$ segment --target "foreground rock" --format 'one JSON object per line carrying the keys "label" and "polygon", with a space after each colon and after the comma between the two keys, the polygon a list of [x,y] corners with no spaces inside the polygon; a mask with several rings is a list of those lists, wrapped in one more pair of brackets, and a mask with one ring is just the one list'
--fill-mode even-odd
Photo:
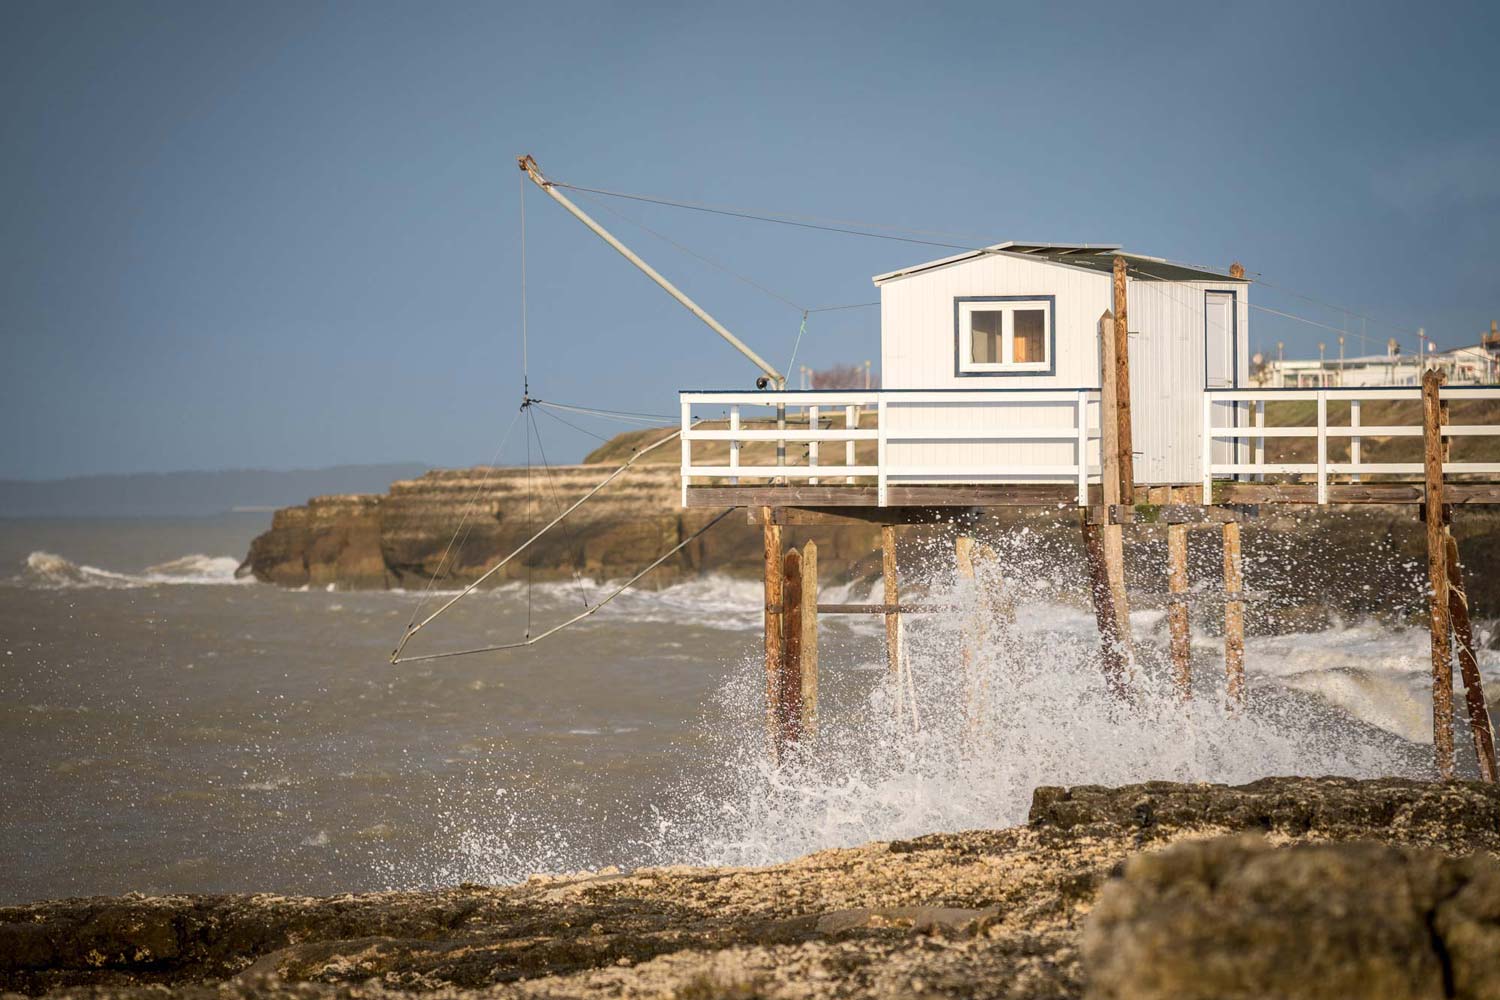
{"label": "foreground rock", "polygon": [[[1496,886],[1493,861],[1460,857],[1500,851],[1500,793],[1491,786],[1335,779],[1269,779],[1239,788],[1153,783],[1122,788],[1039,789],[1027,827],[951,834],[821,853],[765,869],[667,868],[532,880],[520,886],[309,899],[261,895],[68,900],[0,910],[0,988],[34,994],[148,997],[164,985],[183,997],[338,997],[465,993],[490,997],[1083,997],[1091,980],[1081,952],[1087,926],[1096,996],[1200,996],[1206,993],[1148,991],[1197,981],[1196,955],[1213,962],[1222,983],[1251,982],[1278,972],[1277,954],[1290,944],[1319,955],[1320,968],[1337,968],[1375,941],[1389,953],[1388,970],[1415,997],[1495,995],[1443,989],[1489,989],[1491,966],[1462,957],[1496,952]],[[1284,844],[1380,841],[1314,856],[1285,849]],[[1170,960],[1178,971],[1158,982],[1129,978],[1133,970]],[[1350,996],[1315,992],[1236,993],[1227,987],[1213,996]],[[1204,840],[1250,831],[1272,846]],[[1426,939],[1414,931],[1429,914],[1432,929]]]}
{"label": "foreground rock", "polygon": [[1263,997],[1329,998],[1377,997],[1389,1000],[1447,997],[1500,997],[1500,863],[1486,854],[1457,858],[1437,852],[1366,842],[1302,845],[1277,850],[1258,838],[1218,838],[1132,858],[1122,879],[1107,885],[1085,928],[1084,947],[1093,996],[1103,1000],[1215,1000]]}

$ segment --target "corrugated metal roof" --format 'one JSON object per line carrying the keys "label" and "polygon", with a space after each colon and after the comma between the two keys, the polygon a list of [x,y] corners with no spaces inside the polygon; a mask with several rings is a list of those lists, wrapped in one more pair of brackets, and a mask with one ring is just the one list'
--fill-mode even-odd
{"label": "corrugated metal roof", "polygon": [[1170,281],[1239,281],[1248,282],[1248,278],[1233,278],[1223,271],[1175,263],[1162,259],[1124,251],[1115,244],[1043,243],[1007,241],[878,275],[872,279],[875,285],[989,254],[1038,257],[1057,263],[1103,272],[1111,272],[1115,255],[1128,258],[1133,277]]}

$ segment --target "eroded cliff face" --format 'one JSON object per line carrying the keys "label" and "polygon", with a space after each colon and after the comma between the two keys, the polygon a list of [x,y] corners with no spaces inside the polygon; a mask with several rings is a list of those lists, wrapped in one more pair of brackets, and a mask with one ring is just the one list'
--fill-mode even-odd
{"label": "eroded cliff face", "polygon": [[[335,586],[360,589],[423,586],[437,573],[438,584],[465,584],[520,545],[610,473],[612,465],[580,465],[550,469],[486,468],[439,470],[393,484],[388,494],[316,497],[303,506],[277,511],[271,529],[255,539],[240,571],[281,586]],[[641,465],[626,472],[492,578],[497,583],[530,575],[534,580],[569,579],[575,572],[596,580],[630,577],[711,520],[720,510],[681,508],[676,466]],[[760,572],[762,553],[759,533],[735,517],[697,540],[653,572],[648,585],[661,585],[710,571],[746,575]],[[874,549],[876,532],[857,527],[828,533],[826,559],[836,563],[864,557]]]}
{"label": "eroded cliff face", "polygon": [[[613,462],[546,469],[487,468],[436,470],[394,484],[386,494],[325,496],[276,512],[271,529],[255,539],[240,572],[277,585],[367,589],[423,587],[436,573],[438,585],[463,585],[508,554],[618,467]],[[1426,612],[1426,595],[1421,583],[1426,539],[1414,507],[1302,508],[1266,507],[1245,528],[1248,583],[1256,595],[1246,624],[1252,634],[1322,629],[1333,615],[1415,621]],[[537,581],[568,579],[575,573],[601,581],[631,577],[721,512],[716,509],[682,509],[677,465],[642,463],[623,474],[492,578],[493,584],[528,576]],[[758,578],[762,567],[761,532],[736,513],[651,573],[641,586],[663,586],[709,572]],[[1024,524],[1020,549],[1046,553],[1061,566],[1082,566],[1077,511],[1042,508],[985,508],[973,531],[991,542]],[[1480,620],[1500,614],[1500,575],[1487,571],[1500,560],[1500,514],[1464,508],[1454,520],[1473,614]],[[854,524],[836,528],[788,528],[786,545],[816,539],[825,582],[879,573],[879,531],[870,525]],[[1130,530],[1127,573],[1143,607],[1165,598],[1164,526],[1141,523]],[[1202,627],[1216,629],[1223,617],[1211,591],[1222,570],[1219,533],[1209,524],[1190,532],[1190,572],[1195,586],[1208,585],[1193,607]],[[951,526],[901,528],[903,579],[919,576],[918,562],[944,558],[952,546],[936,537],[957,530]],[[969,509],[954,508],[955,517],[971,516]]]}

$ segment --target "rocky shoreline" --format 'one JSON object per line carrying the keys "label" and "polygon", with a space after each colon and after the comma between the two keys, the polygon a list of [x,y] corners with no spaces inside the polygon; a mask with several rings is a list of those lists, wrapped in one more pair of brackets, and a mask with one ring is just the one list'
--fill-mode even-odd
{"label": "rocky shoreline", "polygon": [[316,898],[263,895],[64,900],[0,909],[0,989],[32,995],[112,997],[521,997],[802,998],[843,997],[1465,997],[1500,996],[1500,791],[1490,785],[1380,780],[1273,778],[1237,787],[1156,782],[1119,788],[1038,788],[1024,828],[942,834],[821,853],[759,869],[662,868],[534,878],[520,885]]}
{"label": "rocky shoreline", "polygon": [[[439,585],[460,586],[471,581],[616,468],[608,464],[584,464],[531,473],[521,468],[438,470],[395,483],[386,494],[326,496],[275,512],[271,529],[254,539],[239,574],[281,586],[350,589],[423,588],[436,573]],[[1251,600],[1247,625],[1252,633],[1322,629],[1333,615],[1419,619],[1426,606],[1418,570],[1425,560],[1423,526],[1410,508],[1365,507],[1293,512],[1267,509],[1244,529]],[[632,469],[490,580],[626,579],[715,517],[717,509],[682,509],[676,465],[644,463]],[[760,533],[737,515],[699,538],[648,576],[640,586],[660,587],[713,573],[758,579],[763,560]],[[1082,565],[1076,515],[1032,508],[987,508],[977,531],[992,538],[1026,528],[1032,549],[1049,551],[1063,567]],[[872,577],[879,572],[879,532],[874,526],[854,524],[842,528],[787,528],[788,545],[816,539],[825,581]],[[1131,585],[1144,606],[1166,597],[1164,530],[1146,524],[1135,528],[1126,554]],[[1500,564],[1500,514],[1465,510],[1454,523],[1462,558],[1474,568]],[[1211,601],[1222,568],[1216,533],[1199,530],[1189,535],[1193,582],[1205,597],[1194,604],[1207,625],[1220,617]],[[1470,572],[1466,581],[1475,619],[1500,617],[1500,574]],[[900,528],[904,550],[914,555],[952,551],[941,544],[926,545],[947,527]]]}

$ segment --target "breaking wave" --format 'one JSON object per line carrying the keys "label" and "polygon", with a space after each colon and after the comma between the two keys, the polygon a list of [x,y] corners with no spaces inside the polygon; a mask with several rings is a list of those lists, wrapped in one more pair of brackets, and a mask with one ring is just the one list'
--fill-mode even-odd
{"label": "breaking wave", "polygon": [[181,584],[214,585],[243,583],[234,576],[240,562],[233,557],[192,554],[150,566],[137,574],[124,573],[75,562],[57,554],[35,550],[27,557],[23,579],[28,584],[44,588],[108,588],[119,589]]}
{"label": "breaking wave", "polygon": [[[1032,538],[1013,545],[997,539],[1009,580],[1002,584],[960,579],[950,569],[915,582],[910,592],[945,610],[906,619],[903,670],[889,676],[876,634],[884,632],[877,616],[825,625],[818,733],[779,768],[767,764],[763,668],[755,656],[739,664],[705,710],[699,737],[679,751],[714,762],[708,779],[700,771],[663,797],[614,803],[616,814],[643,818],[605,854],[577,842],[578,831],[550,826],[525,808],[526,796],[500,794],[488,804],[489,822],[455,816],[456,855],[445,859],[442,879],[516,880],[533,872],[574,870],[605,864],[765,865],[823,849],[946,831],[1024,823],[1034,789],[1040,785],[1117,784],[1156,780],[1240,783],[1271,775],[1431,776],[1430,671],[1426,630],[1370,621],[1318,631],[1251,636],[1246,651],[1248,694],[1242,707],[1227,704],[1221,637],[1195,627],[1192,697],[1185,701],[1171,678],[1164,613],[1147,607],[1131,615],[1136,648],[1130,695],[1122,700],[1108,688],[1099,666],[1097,633],[1082,581]],[[682,622],[684,609],[723,620],[722,627],[759,628],[760,583],[719,580],[687,584],[639,599],[632,615]],[[1480,667],[1492,689],[1500,683],[1500,652],[1480,649]],[[995,608],[1014,601],[1015,620],[1002,624]],[[1460,714],[1459,753],[1469,740]]]}

